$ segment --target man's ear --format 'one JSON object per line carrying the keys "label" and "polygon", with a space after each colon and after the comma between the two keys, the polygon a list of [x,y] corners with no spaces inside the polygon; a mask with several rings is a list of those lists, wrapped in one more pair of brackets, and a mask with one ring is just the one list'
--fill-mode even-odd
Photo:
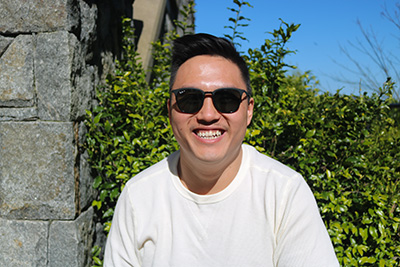
{"label": "man's ear", "polygon": [[169,97],[167,100],[167,104],[168,116],[170,119],[171,115],[170,117],[171,112],[170,99]]}
{"label": "man's ear", "polygon": [[247,114],[247,126],[249,126],[251,122],[253,115],[254,103],[254,99],[252,98],[251,97],[248,103]]}

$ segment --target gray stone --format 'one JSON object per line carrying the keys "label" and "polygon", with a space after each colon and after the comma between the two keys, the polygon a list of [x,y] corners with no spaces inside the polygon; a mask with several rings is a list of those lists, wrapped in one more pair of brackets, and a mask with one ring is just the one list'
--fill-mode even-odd
{"label": "gray stone", "polygon": [[80,76],[76,77],[75,81],[76,83],[72,91],[71,100],[71,117],[75,120],[82,120],[86,114],[86,110],[91,110],[93,105],[93,100],[95,97],[95,87],[97,80],[97,76],[96,67],[88,66],[81,71]]}
{"label": "gray stone", "polygon": [[93,208],[91,207],[88,211],[84,212],[74,221],[55,221],[51,223],[49,233],[49,266],[56,267],[74,266],[78,267],[89,266],[91,257],[90,250],[92,246],[94,230],[93,221]]}
{"label": "gray stone", "polygon": [[87,151],[83,150],[84,144],[86,140],[87,129],[83,122],[79,126],[79,141],[78,141],[81,152],[79,162],[79,183],[80,205],[81,209],[85,209],[91,206],[93,200],[95,195],[96,191],[93,187],[93,179],[91,171],[91,167],[89,163],[89,156]]}
{"label": "gray stone", "polygon": [[10,219],[41,219],[45,220],[56,219],[73,219],[76,213],[75,198],[74,155],[74,148],[73,123],[39,122],[0,122],[0,216]]}
{"label": "gray stone", "polygon": [[57,31],[62,30],[70,31],[76,28],[79,24],[79,10],[76,0],[53,0],[49,1],[41,0],[26,0],[22,1],[8,0],[0,0],[0,32],[5,33],[16,33],[39,32]]}
{"label": "gray stone", "polygon": [[48,222],[40,221],[24,221],[8,220],[0,218],[0,266],[14,267],[29,266],[47,266],[47,250],[48,228]]}
{"label": "gray stone", "polygon": [[33,47],[32,36],[28,35],[18,35],[8,47],[0,59],[0,106],[6,106],[23,107],[32,106],[34,102],[33,73]]}
{"label": "gray stone", "polygon": [[90,5],[83,0],[79,0],[79,2],[81,13],[81,23],[80,40],[82,44],[82,50],[85,57],[85,61],[89,61],[93,60],[94,54],[93,47],[94,49],[94,44],[97,38],[96,33],[97,35],[97,27],[98,9],[96,5]]}
{"label": "gray stone", "polygon": [[9,45],[13,40],[14,38],[9,37],[5,37],[0,35],[0,56],[1,56]]}
{"label": "gray stone", "polygon": [[35,108],[0,108],[0,121],[30,121],[35,120],[39,117],[38,116],[37,108],[33,107]]}
{"label": "gray stone", "polygon": [[37,93],[38,103],[38,111],[40,119],[45,120],[68,121],[71,119],[71,100],[73,88],[75,81],[75,76],[78,75],[79,63],[79,44],[75,36],[67,32],[56,32],[54,33],[48,33],[38,34],[37,39],[37,47],[35,57],[35,73]]}
{"label": "gray stone", "polygon": [[81,155],[80,162],[80,181],[79,185],[80,185],[79,191],[80,195],[80,202],[81,208],[84,208],[90,206],[94,198],[95,193],[95,189],[93,187],[93,179],[91,175],[90,166],[88,162],[89,158],[87,151],[86,151]]}
{"label": "gray stone", "polygon": [[[122,14],[131,18],[132,0],[103,1],[85,0],[0,0],[0,266],[89,266],[91,259],[90,250],[92,246],[95,229],[92,221],[94,214],[91,203],[95,194],[87,152],[83,148],[86,131],[83,121],[86,109],[91,109],[95,104],[94,95],[99,79],[104,79],[106,74],[114,70],[114,60],[121,53],[120,18]],[[101,224],[98,224],[97,245],[103,246],[106,238]]]}

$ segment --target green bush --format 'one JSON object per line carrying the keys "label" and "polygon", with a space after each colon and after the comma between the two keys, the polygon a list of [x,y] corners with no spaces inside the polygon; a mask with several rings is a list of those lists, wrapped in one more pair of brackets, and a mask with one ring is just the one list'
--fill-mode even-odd
{"label": "green bush", "polygon": [[[305,178],[313,191],[340,262],[342,266],[400,266],[400,187],[400,129],[399,122],[390,110],[392,83],[384,84],[379,94],[358,96],[326,93],[322,94],[316,89],[318,84],[309,73],[288,74],[287,70],[294,67],[284,63],[285,56],[292,53],[285,45],[300,25],[288,24],[282,21],[281,27],[271,33],[271,37],[258,49],[251,49],[244,55],[249,65],[255,101],[254,117],[246,135],[245,142],[254,146],[261,152],[271,156],[299,171]],[[96,174],[94,186],[99,192],[94,204],[107,233],[116,201],[125,183],[139,172],[162,159],[178,148],[168,122],[166,103],[168,96],[168,74],[171,40],[178,36],[176,32],[169,33],[165,40],[154,44],[156,63],[149,83],[146,79],[146,74],[131,43],[133,32],[129,20],[125,20],[124,58],[118,62],[116,73],[108,76],[106,85],[98,90],[99,105],[88,114],[86,124],[88,128],[87,148],[89,152],[91,164]],[[181,12],[185,17],[193,13],[193,2]],[[178,21],[178,27],[184,32],[193,26]],[[97,247],[94,251],[94,259],[97,264],[102,265]],[[235,0],[235,4],[246,3]],[[235,34],[240,34],[234,27]]]}
{"label": "green bush", "polygon": [[292,51],[285,49],[285,43],[299,26],[282,22],[283,28],[273,31],[273,40],[267,40],[260,49],[249,50],[247,58],[251,71],[255,102],[254,118],[246,139],[249,144],[256,146],[258,150],[271,156],[292,167],[303,175],[311,187],[318,202],[324,220],[335,247],[338,258],[343,266],[400,266],[400,206],[400,137],[399,124],[391,116],[388,106],[391,101],[392,84],[384,84],[380,94],[358,96],[326,93],[320,95],[308,73],[293,75],[286,75],[287,66],[283,61],[284,57]]}

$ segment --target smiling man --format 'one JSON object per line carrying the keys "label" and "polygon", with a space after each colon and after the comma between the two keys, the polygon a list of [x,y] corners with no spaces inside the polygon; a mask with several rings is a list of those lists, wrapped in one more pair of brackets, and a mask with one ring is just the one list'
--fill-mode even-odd
{"label": "smiling man", "polygon": [[339,266],[331,243],[312,193],[302,177],[298,173],[276,161],[256,151],[253,147],[242,144],[246,130],[252,119],[254,103],[246,63],[228,40],[205,34],[186,35],[174,42],[170,87],[171,91],[168,107],[170,122],[180,150],[134,177],[126,185],[118,201],[106,247],[105,266],[205,266],[308,266]]}

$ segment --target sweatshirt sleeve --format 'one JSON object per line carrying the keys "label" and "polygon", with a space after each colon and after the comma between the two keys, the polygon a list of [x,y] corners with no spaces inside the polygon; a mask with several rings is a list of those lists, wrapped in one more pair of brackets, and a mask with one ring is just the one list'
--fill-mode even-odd
{"label": "sweatshirt sleeve", "polygon": [[135,230],[136,220],[133,207],[129,195],[129,188],[126,186],[120,196],[117,203],[112,222],[111,229],[107,238],[104,260],[104,267],[129,267],[133,266],[137,267],[141,266],[138,249],[136,247],[136,234]]}
{"label": "sweatshirt sleeve", "polygon": [[276,235],[275,266],[282,267],[290,266],[321,267],[335,267],[339,266],[330,238],[320,215],[318,207],[314,197],[309,187],[301,176],[297,175],[290,180],[285,189],[279,205],[279,224]]}

